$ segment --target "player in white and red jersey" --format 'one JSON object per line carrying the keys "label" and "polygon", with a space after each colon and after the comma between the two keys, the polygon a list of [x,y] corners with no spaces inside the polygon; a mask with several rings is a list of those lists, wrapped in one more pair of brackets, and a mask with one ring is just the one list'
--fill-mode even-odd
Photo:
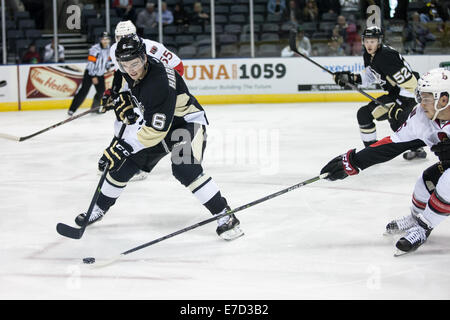
{"label": "player in white and red jersey", "polygon": [[396,246],[398,250],[396,255],[404,254],[415,250],[426,241],[432,230],[450,214],[450,110],[449,106],[450,80],[450,71],[442,68],[432,70],[425,74],[419,79],[416,91],[416,100],[419,104],[415,107],[401,127],[394,133],[358,152],[354,149],[333,159],[321,170],[321,174],[328,173],[327,179],[332,181],[345,178],[350,175],[355,175],[370,166],[390,160],[407,150],[425,146],[429,146],[439,159],[439,162],[426,169],[416,183],[412,198],[411,215],[391,221],[386,227],[386,234],[398,234],[406,232],[404,236],[397,241]]}
{"label": "player in white and red jersey", "polygon": [[[372,101],[368,104],[358,109],[357,116],[361,138],[366,147],[377,141],[377,136],[375,120],[380,121],[388,120],[393,131],[396,131],[407,118],[409,114],[416,104],[414,94],[419,74],[412,70],[410,66],[400,53],[390,46],[383,44],[383,33],[382,29],[376,26],[371,26],[366,28],[362,34],[364,52],[363,57],[365,69],[361,73],[355,74],[348,71],[338,72],[334,73],[334,79],[337,84],[343,87],[348,83],[356,85],[360,84],[365,87],[372,84],[379,84],[387,93],[377,98],[383,105],[380,105]],[[415,158],[426,158],[426,152],[420,147],[419,149],[406,152],[403,156],[405,160],[411,160]]]}
{"label": "player in white and red jersey", "polygon": [[[182,76],[184,73],[184,67],[182,62],[180,58],[175,54],[169,50],[162,44],[158,42],[152,40],[146,39],[142,39],[146,47],[146,54],[157,59],[178,72]],[[136,28],[132,22],[128,20],[129,21],[123,21],[118,24],[115,30],[115,36],[116,42],[111,46],[110,51],[110,55],[113,62],[116,68],[115,70],[118,70],[118,66],[117,61],[115,55],[116,48],[118,43],[122,37],[136,34]]]}

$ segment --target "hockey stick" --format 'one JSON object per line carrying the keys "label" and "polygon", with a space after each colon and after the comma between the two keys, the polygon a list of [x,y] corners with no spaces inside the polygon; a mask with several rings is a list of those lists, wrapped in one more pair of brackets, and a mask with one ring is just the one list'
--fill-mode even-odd
{"label": "hockey stick", "polygon": [[[99,267],[106,266],[115,262],[119,260],[123,257],[129,254],[142,249],[178,235],[207,224],[223,217],[227,215],[230,215],[248,208],[260,203],[274,198],[298,188],[312,183],[325,178],[328,176],[328,172],[320,175],[274,193],[249,203],[210,218],[167,235],[151,241],[121,253],[118,257],[108,260],[104,262],[98,263],[94,266]],[[84,258],[82,262],[90,264],[95,263],[95,258]]]}
{"label": "hockey stick", "polygon": [[8,139],[9,140],[18,141],[20,142],[31,138],[45,132],[64,124],[72,121],[81,117],[85,115],[99,110],[101,106],[97,106],[99,107],[92,108],[86,111],[75,116],[70,117],[62,121],[51,126],[41,130],[28,136],[18,137],[7,134],[0,133],[0,138]]}
{"label": "hockey stick", "polygon": [[[109,160],[106,164],[105,168],[97,186],[96,190],[92,199],[90,205],[86,214],[85,221],[84,225],[80,228],[75,228],[68,225],[62,223],[58,223],[56,227],[57,232],[61,235],[70,238],[75,239],[79,239],[82,237],[87,226],[94,207],[100,194],[102,186],[106,178],[106,176],[109,171]],[[121,139],[124,131],[126,127],[126,124],[122,124],[120,132],[117,139]]]}
{"label": "hockey stick", "polygon": [[[291,28],[289,36],[289,45],[291,50],[304,58],[317,66],[323,70],[334,76],[336,74],[324,67],[307,56],[299,52],[296,46],[296,44],[297,32]],[[366,92],[359,88],[355,85],[351,83],[347,82],[346,85],[357,91],[369,99],[378,104],[389,110],[390,108],[380,101],[374,97],[366,93]]]}

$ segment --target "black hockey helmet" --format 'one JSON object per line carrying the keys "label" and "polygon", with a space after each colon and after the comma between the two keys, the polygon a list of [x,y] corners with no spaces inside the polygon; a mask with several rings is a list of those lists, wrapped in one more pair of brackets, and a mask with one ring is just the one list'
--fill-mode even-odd
{"label": "black hockey helmet", "polygon": [[110,39],[111,38],[109,33],[106,31],[102,32],[102,33],[100,37],[100,39],[106,38]]}
{"label": "black hockey helmet", "polygon": [[115,51],[115,55],[121,71],[124,72],[121,62],[133,60],[139,57],[143,62],[145,61],[146,51],[145,45],[143,41],[139,36],[135,35],[131,35],[129,36],[125,36],[118,42],[117,47]]}
{"label": "black hockey helmet", "polygon": [[383,39],[383,32],[381,28],[377,26],[369,26],[371,27],[367,27],[362,34],[362,40],[364,41],[365,38],[377,38],[379,41],[380,46]]}

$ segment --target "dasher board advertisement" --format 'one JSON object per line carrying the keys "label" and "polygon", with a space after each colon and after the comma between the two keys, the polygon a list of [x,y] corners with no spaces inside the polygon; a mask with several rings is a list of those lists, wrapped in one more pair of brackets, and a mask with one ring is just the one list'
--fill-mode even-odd
{"label": "dasher board advertisement", "polygon": [[0,111],[11,111],[18,110],[18,76],[18,66],[14,65],[12,66],[0,66]]}
{"label": "dasher board advertisement", "polygon": [[[288,58],[220,59],[198,60],[184,60],[185,72],[184,77],[192,93],[200,95],[256,94],[296,94],[304,92],[337,92],[348,91],[335,84],[331,75],[308,61],[300,57],[292,57]],[[364,69],[363,56],[352,56],[350,57],[312,57],[316,62],[333,72],[344,71],[359,73]],[[404,57],[414,70],[422,74],[430,69],[438,67],[440,61],[449,58],[445,56],[406,56]],[[380,91],[379,87],[373,86],[366,89]]]}
{"label": "dasher board advertisement", "polygon": [[[22,109],[37,109],[68,108],[71,102],[81,85],[83,79],[86,63],[78,63],[74,64],[49,64],[27,65],[20,66],[20,79],[21,87],[20,96]],[[90,103],[95,94],[95,87],[92,85],[86,98],[86,103]],[[112,72],[108,72],[105,76],[105,87],[112,85]]]}

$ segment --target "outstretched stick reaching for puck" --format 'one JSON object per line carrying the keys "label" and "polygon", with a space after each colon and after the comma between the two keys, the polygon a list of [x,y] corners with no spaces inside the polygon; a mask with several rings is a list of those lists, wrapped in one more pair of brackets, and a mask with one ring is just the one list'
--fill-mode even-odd
{"label": "outstretched stick reaching for puck", "polygon": [[[297,32],[291,28],[289,38],[289,45],[291,50],[297,54],[301,56],[310,62],[314,64],[323,70],[327,72],[332,75],[334,75],[334,73],[321,65],[307,56],[299,52],[297,48],[297,44],[296,42],[297,36]],[[374,102],[384,107],[389,110],[389,107],[387,106],[382,102],[370,95],[355,85],[351,83],[347,82],[347,85],[354,90],[358,91],[360,93]]]}
{"label": "outstretched stick reaching for puck", "polygon": [[[179,230],[175,232],[151,241],[126,251],[122,253],[117,257],[95,265],[97,267],[101,267],[109,265],[119,260],[126,255],[131,253],[142,249],[160,242],[191,230],[217,220],[225,216],[234,214],[235,213],[251,207],[262,202],[272,199],[286,193],[306,185],[317,181],[321,179],[325,179],[328,175],[328,172],[302,182],[269,195],[249,203],[223,213],[212,217],[195,224]],[[94,264],[97,260],[93,257],[88,257],[83,259],[83,263],[88,264]]]}
{"label": "outstretched stick reaching for puck", "polygon": [[75,116],[70,117],[66,119],[51,126],[34,133],[27,136],[19,137],[7,134],[1,133],[0,134],[0,138],[21,142],[29,139],[42,133],[46,132],[59,126],[72,121],[90,113],[98,111],[100,108],[100,106],[89,109],[89,110],[86,111]]}

